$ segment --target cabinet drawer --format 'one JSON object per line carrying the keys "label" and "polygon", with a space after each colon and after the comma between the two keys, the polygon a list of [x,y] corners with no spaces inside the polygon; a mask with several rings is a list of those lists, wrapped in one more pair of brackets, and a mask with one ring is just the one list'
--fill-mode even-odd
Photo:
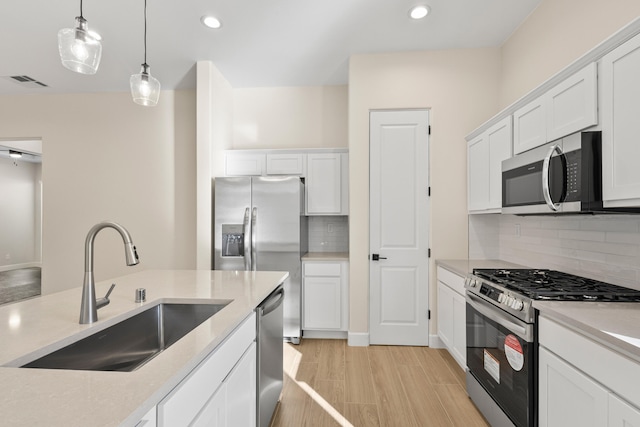
{"label": "cabinet drawer", "polygon": [[308,263],[304,262],[303,265],[303,276],[341,276],[341,263]]}
{"label": "cabinet drawer", "polygon": [[255,314],[252,314],[206,359],[191,372],[158,406],[158,426],[171,426],[184,425],[194,419],[220,385],[254,340],[256,336],[256,323]]}
{"label": "cabinet drawer", "polygon": [[445,268],[439,266],[437,269],[437,276],[438,280],[449,287],[457,293],[464,296],[465,295],[464,282],[464,278],[450,271]]}
{"label": "cabinet drawer", "polygon": [[640,382],[640,364],[596,342],[585,336],[541,315],[539,319],[539,338],[540,344],[585,373],[634,405],[640,407],[640,394],[637,389]]}

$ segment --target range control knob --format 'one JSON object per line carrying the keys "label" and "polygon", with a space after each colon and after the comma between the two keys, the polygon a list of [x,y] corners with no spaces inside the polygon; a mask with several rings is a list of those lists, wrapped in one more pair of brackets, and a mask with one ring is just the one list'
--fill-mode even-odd
{"label": "range control knob", "polygon": [[516,310],[519,311],[523,310],[524,306],[524,304],[522,300],[514,299],[514,301],[511,307]]}
{"label": "range control knob", "polygon": [[504,303],[506,297],[505,294],[501,293],[502,294],[499,294],[498,298],[498,302],[500,303]]}

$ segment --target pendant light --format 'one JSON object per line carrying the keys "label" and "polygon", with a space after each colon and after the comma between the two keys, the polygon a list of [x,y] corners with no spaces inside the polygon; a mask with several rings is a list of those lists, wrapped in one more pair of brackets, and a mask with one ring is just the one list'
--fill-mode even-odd
{"label": "pendant light", "polygon": [[80,0],[80,16],[76,16],[76,28],[64,28],[58,32],[58,42],[59,52],[62,64],[65,68],[78,73],[91,75],[96,73],[101,59],[102,46],[98,38],[88,31],[87,22],[83,17],[82,4],[82,0]]}
{"label": "pendant light", "polygon": [[158,101],[160,93],[160,82],[150,74],[150,66],[146,63],[147,49],[146,41],[147,35],[147,0],[144,0],[144,62],[141,66],[141,73],[132,75],[130,79],[130,84],[133,101],[138,104],[145,106],[155,106]]}

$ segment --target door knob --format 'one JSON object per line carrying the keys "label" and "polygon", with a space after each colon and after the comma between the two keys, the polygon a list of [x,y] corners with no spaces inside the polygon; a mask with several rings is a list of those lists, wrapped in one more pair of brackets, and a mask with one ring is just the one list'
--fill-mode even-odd
{"label": "door knob", "polygon": [[382,257],[378,254],[374,253],[371,257],[372,261],[376,261],[380,260],[387,259],[386,257]]}

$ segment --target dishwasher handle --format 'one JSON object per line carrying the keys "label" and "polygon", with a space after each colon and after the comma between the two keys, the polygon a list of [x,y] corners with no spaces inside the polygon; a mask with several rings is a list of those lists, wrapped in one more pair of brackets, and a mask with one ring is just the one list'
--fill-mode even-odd
{"label": "dishwasher handle", "polygon": [[284,299],[284,288],[280,287],[277,291],[272,294],[269,298],[262,303],[259,307],[261,311],[261,316],[265,316],[277,309],[282,303]]}

